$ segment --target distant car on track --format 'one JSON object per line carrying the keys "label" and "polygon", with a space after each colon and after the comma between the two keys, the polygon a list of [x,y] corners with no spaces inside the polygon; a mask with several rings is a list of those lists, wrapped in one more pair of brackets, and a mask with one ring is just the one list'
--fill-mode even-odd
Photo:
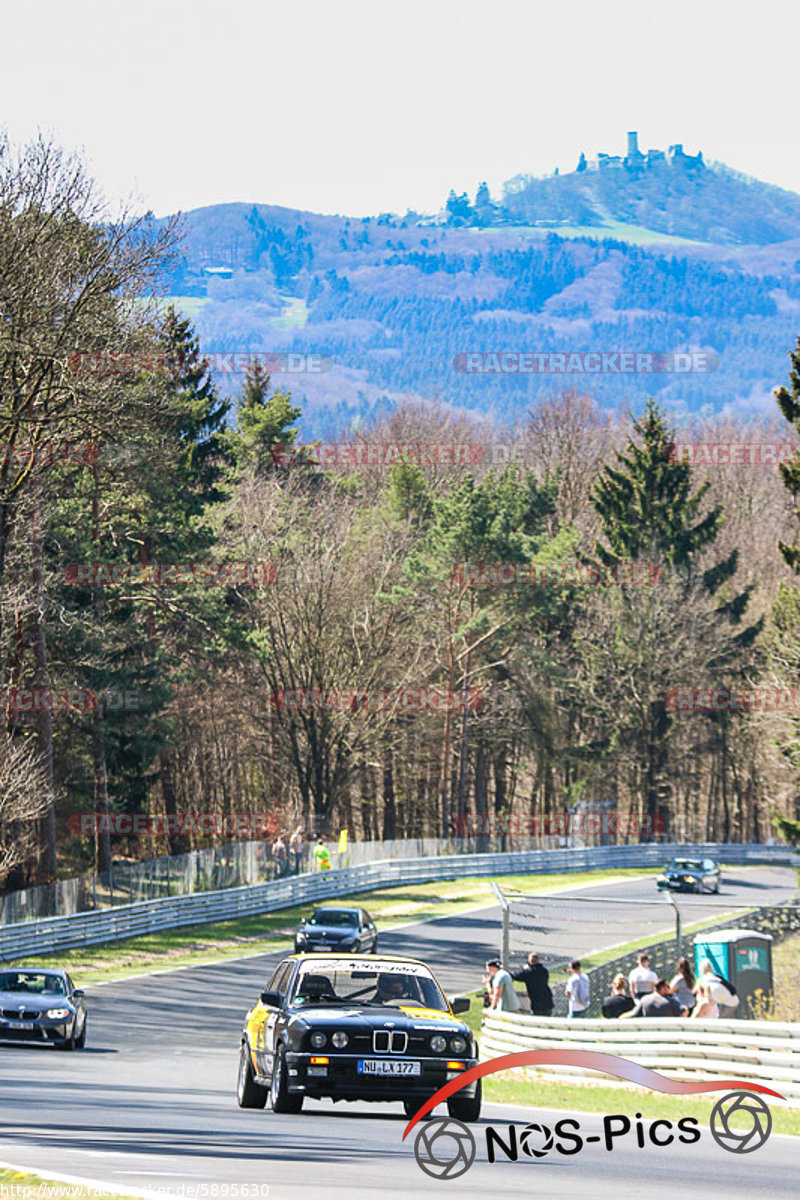
{"label": "distant car on track", "polygon": [[706,858],[702,859],[673,859],[657,878],[657,887],[661,890],[667,889],[675,891],[701,893],[708,891],[718,894],[720,889],[720,866],[713,860]]}
{"label": "distant car on track", "polygon": [[[444,1084],[478,1063],[478,1048],[470,1027],[455,1016],[470,1009],[466,996],[448,1000],[430,969],[417,959],[390,957],[331,955],[293,955],[280,963],[255,1007],[247,1014],[241,1038],[237,1099],[241,1108],[263,1108],[268,1098],[274,1113],[299,1113],[306,1097],[356,1101],[400,1101],[409,1117]],[[450,1117],[466,1122],[477,1121],[481,1107],[480,1079],[467,1085],[447,1101]]]}
{"label": "distant car on track", "polygon": [[86,1046],[87,1017],[83,991],[76,988],[65,970],[40,970],[32,968],[0,969],[0,1040],[49,1044],[64,1050],[72,1050]]}
{"label": "distant car on track", "polygon": [[377,929],[368,912],[361,908],[327,906],[317,909],[309,918],[302,920],[294,936],[295,953],[344,951],[350,953],[377,952],[378,944]]}

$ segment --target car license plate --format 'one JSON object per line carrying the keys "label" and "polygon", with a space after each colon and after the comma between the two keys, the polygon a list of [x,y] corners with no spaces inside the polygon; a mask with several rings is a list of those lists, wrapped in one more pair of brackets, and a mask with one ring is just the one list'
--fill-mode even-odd
{"label": "car license plate", "polygon": [[6,1022],[8,1029],[23,1030],[33,1030],[35,1026],[33,1021],[10,1020]]}
{"label": "car license plate", "polygon": [[421,1072],[421,1063],[417,1061],[373,1060],[358,1060],[358,1073],[367,1075],[390,1076],[419,1076]]}

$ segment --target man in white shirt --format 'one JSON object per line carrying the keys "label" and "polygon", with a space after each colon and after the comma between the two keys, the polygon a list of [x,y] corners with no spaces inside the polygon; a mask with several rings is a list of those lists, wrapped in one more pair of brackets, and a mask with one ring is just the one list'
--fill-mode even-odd
{"label": "man in white shirt", "polygon": [[568,1017],[573,1018],[583,1018],[588,1010],[590,999],[590,988],[588,976],[581,971],[581,960],[573,960],[569,965],[570,977],[565,988],[565,993],[568,998]]}
{"label": "man in white shirt", "polygon": [[512,977],[508,971],[503,968],[499,960],[491,960],[485,965],[489,976],[490,1003],[488,1007],[490,1011],[497,1011],[518,1012],[521,1005],[514,989]]}
{"label": "man in white shirt", "polygon": [[639,951],[638,956],[638,966],[629,973],[629,984],[631,997],[637,1001],[643,997],[652,993],[658,980],[658,976],[650,967],[649,955],[644,951]]}

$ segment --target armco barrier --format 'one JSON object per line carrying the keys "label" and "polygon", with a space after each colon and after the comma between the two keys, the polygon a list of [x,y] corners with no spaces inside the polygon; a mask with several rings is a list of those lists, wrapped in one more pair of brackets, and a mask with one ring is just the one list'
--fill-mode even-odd
{"label": "armco barrier", "polygon": [[171,928],[247,916],[372,889],[449,880],[467,876],[494,876],[512,873],[545,874],[617,867],[657,868],[676,854],[713,857],[728,863],[800,865],[800,858],[785,846],[736,845],[672,845],[652,844],[486,854],[451,855],[428,858],[385,860],[323,873],[307,874],[271,882],[134,903],[96,911],[0,926],[0,961],[122,939]]}
{"label": "armco barrier", "polygon": [[[527,1050],[578,1049],[614,1054],[679,1079],[707,1080],[733,1078],[765,1084],[784,1095],[791,1105],[800,1107],[800,1023],[741,1020],[710,1020],[637,1018],[629,1020],[585,1019],[578,1021],[500,1012],[485,1016],[480,1045],[483,1060]],[[559,1064],[530,1068],[545,1076],[589,1080],[607,1079],[597,1072]]]}

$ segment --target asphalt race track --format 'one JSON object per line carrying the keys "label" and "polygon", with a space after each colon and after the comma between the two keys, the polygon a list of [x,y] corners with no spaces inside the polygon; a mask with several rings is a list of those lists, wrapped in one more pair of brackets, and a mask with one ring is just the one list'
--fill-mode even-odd
{"label": "asphalt race track", "polygon": [[[797,1194],[800,1141],[774,1135],[754,1154],[734,1155],[715,1144],[706,1128],[695,1145],[639,1148],[632,1132],[607,1152],[601,1140],[568,1157],[552,1150],[543,1157],[488,1163],[482,1125],[539,1121],[550,1125],[570,1114],[486,1106],[481,1124],[472,1127],[478,1142],[476,1161],[466,1174],[451,1181],[428,1178],[416,1163],[412,1147],[418,1130],[402,1143],[406,1119],[399,1105],[310,1103],[299,1117],[238,1109],[234,1095],[240,1026],[279,954],[175,971],[88,989],[88,1049],[68,1055],[45,1048],[0,1047],[0,1159],[46,1174],[50,1171],[125,1188],[167,1191],[194,1200],[235,1200],[241,1196],[289,1200],[318,1195],[332,1198],[485,1196],[487,1192],[536,1196],[653,1197],[677,1184],[685,1194],[782,1198]],[[383,934],[382,950],[427,958],[450,991],[477,986],[484,959],[498,950],[498,910],[485,909]],[[651,900],[654,886],[651,879],[617,883],[582,893],[598,896],[598,906],[583,905],[579,922],[570,906],[562,929],[549,920],[537,943],[547,954],[580,953],[603,943],[607,930],[600,901],[604,894]],[[776,868],[727,870],[721,899],[752,903],[781,903],[793,892],[795,872]],[[718,898],[683,897],[687,922]],[[580,1117],[583,1135],[601,1135],[601,1115]],[[719,1096],[711,1094],[708,1113]]]}

